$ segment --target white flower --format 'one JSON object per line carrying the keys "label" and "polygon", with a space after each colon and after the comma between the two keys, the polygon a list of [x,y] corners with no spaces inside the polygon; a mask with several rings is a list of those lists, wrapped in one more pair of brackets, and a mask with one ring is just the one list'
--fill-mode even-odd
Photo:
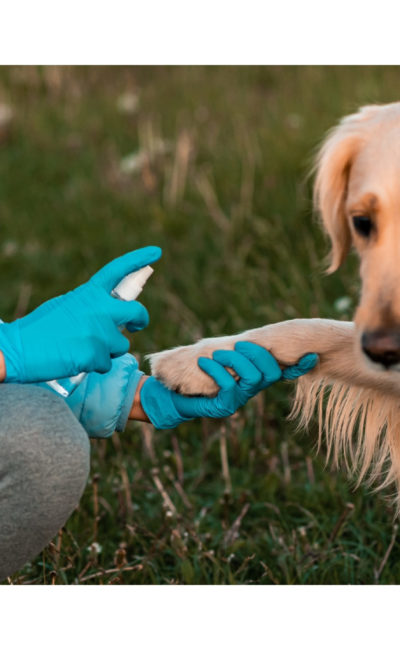
{"label": "white flower", "polygon": [[118,110],[122,113],[129,114],[136,114],[139,104],[139,98],[137,94],[133,92],[126,92],[119,96],[117,102],[117,106]]}
{"label": "white flower", "polygon": [[334,302],[334,308],[339,312],[344,313],[342,312],[347,312],[350,308],[352,304],[352,299],[348,296],[344,296],[339,298]]}
{"label": "white flower", "polygon": [[101,553],[102,551],[102,546],[98,543],[97,542],[93,542],[92,544],[88,546],[86,550],[97,555]]}
{"label": "white flower", "polygon": [[146,153],[138,151],[140,152],[130,154],[126,156],[120,160],[120,171],[125,174],[132,174],[141,170],[146,163],[148,159],[148,155]]}
{"label": "white flower", "polygon": [[120,160],[119,165],[120,171],[125,174],[134,174],[140,172],[146,164],[147,164],[157,157],[164,155],[170,151],[171,147],[168,143],[158,138],[154,138],[147,146],[135,152],[133,152],[127,155]]}

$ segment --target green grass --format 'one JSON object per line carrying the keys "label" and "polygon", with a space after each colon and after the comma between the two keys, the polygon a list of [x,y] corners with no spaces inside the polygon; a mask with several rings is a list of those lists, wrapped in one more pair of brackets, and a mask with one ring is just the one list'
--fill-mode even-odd
{"label": "green grass", "polygon": [[[15,113],[9,130],[0,140],[0,315],[8,320],[81,283],[108,260],[128,250],[149,244],[161,245],[165,253],[142,297],[152,316],[149,328],[133,337],[133,349],[138,355],[194,340],[203,335],[218,335],[293,317],[350,317],[358,296],[357,263],[353,257],[333,278],[321,275],[327,245],[311,214],[311,183],[306,179],[313,153],[327,130],[343,115],[366,103],[397,101],[400,70],[396,67],[304,67],[154,68],[0,68],[0,100],[10,105]],[[400,582],[400,556],[397,541],[381,566],[394,534],[393,510],[383,494],[372,494],[362,487],[354,492],[344,473],[325,468],[323,456],[315,457],[316,432],[296,434],[294,425],[285,419],[290,407],[291,387],[281,385],[272,387],[229,420],[188,423],[171,432],[157,432],[132,422],[124,434],[92,443],[92,476],[78,509],[50,546],[12,578],[12,583],[101,584],[113,583],[168,584],[359,584]],[[147,148],[153,152],[146,164],[132,174],[121,171],[121,159]],[[137,94],[138,110],[124,114],[117,105],[125,93]],[[337,312],[334,301],[343,296],[351,298],[349,312]]]}

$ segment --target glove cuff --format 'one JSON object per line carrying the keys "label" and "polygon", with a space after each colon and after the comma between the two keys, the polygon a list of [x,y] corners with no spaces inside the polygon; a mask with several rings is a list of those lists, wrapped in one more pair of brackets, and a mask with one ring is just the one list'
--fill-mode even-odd
{"label": "glove cuff", "polygon": [[172,398],[172,392],[154,377],[150,377],[143,384],[140,395],[142,407],[153,425],[158,429],[170,429],[185,421],[193,419],[194,418],[184,417],[179,413],[174,404]]}

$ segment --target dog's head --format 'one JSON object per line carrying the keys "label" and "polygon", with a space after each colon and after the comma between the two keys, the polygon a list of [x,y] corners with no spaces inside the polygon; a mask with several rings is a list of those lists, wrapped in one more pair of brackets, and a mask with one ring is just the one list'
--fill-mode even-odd
{"label": "dog's head", "polygon": [[344,118],[338,126],[329,133],[317,157],[315,189],[315,204],[331,242],[331,260],[329,272],[335,271],[341,264],[353,243],[360,257],[360,272],[362,283],[361,299],[355,314],[355,322],[360,335],[360,344],[364,357],[378,369],[387,368],[400,371],[400,102],[386,105],[363,107],[358,113]]}

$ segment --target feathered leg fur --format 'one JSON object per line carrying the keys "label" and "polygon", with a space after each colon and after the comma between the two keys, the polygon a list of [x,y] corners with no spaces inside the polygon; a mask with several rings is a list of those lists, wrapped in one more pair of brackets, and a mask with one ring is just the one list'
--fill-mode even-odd
{"label": "feathered leg fur", "polygon": [[319,423],[320,443],[325,433],[329,457],[337,464],[342,457],[350,473],[358,476],[358,482],[367,477],[369,483],[377,482],[381,488],[395,482],[400,492],[400,375],[393,371],[379,371],[375,368],[369,368],[361,353],[357,332],[353,323],[324,319],[295,319],[251,330],[233,336],[204,339],[192,345],[180,347],[149,355],[152,373],[169,387],[189,395],[197,394],[214,395],[218,389],[212,379],[197,366],[198,356],[210,357],[215,349],[232,349],[238,340],[248,340],[263,346],[271,352],[282,366],[292,365],[303,355],[310,352],[318,352],[319,362],[316,368],[298,380],[291,417],[299,417],[299,426],[307,426],[317,406]]}

